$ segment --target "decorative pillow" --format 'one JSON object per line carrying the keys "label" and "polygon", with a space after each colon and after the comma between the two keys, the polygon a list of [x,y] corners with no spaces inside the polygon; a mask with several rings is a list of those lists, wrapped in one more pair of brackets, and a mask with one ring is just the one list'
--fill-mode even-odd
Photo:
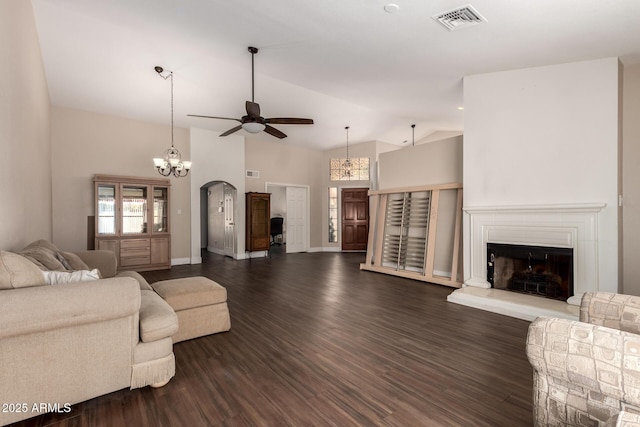
{"label": "decorative pillow", "polygon": [[56,259],[62,264],[66,271],[67,270],[73,270],[71,267],[71,265],[69,263],[62,254],[63,253],[58,252],[56,254],[55,252]]}
{"label": "decorative pillow", "polygon": [[47,267],[34,258],[28,255],[22,254],[21,255],[21,256],[35,264],[39,269],[43,270],[47,270]]}
{"label": "decorative pillow", "polygon": [[24,257],[20,255],[10,252],[0,251],[0,289],[9,289],[36,286],[40,286],[46,284],[41,270],[33,263]]}
{"label": "decorative pillow", "polygon": [[47,285],[52,285],[81,282],[99,280],[100,276],[98,269],[93,270],[65,271],[41,271]]}
{"label": "decorative pillow", "polygon": [[41,239],[31,243],[25,247],[25,249],[38,248],[45,248],[55,253],[60,252],[58,248],[52,243],[47,240]]}
{"label": "decorative pillow", "polygon": [[54,270],[63,271],[67,269],[64,266],[58,259],[56,253],[49,249],[44,247],[28,247],[22,250],[21,253],[22,255],[29,256],[37,260],[41,264],[45,266],[49,270]]}
{"label": "decorative pillow", "polygon": [[67,270],[91,270],[87,264],[77,255],[74,253],[62,251],[58,253],[59,258],[66,260],[62,262],[65,267],[68,265]]}

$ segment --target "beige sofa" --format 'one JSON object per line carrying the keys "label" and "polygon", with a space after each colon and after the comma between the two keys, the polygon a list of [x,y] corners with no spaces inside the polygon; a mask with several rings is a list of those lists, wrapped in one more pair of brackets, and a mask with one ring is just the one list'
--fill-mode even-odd
{"label": "beige sofa", "polygon": [[534,426],[640,426],[640,412],[640,297],[627,295],[597,292],[585,294],[581,302],[580,321],[540,317],[530,324],[527,340],[527,354],[533,369],[533,398]]}
{"label": "beige sofa", "polygon": [[[110,251],[92,251],[74,254],[62,252],[46,241],[37,241],[18,254],[6,252],[0,253],[0,405],[0,426],[51,411],[71,411],[70,405],[121,389],[165,385],[175,374],[175,362],[171,336],[178,330],[178,320],[173,310],[137,272],[117,273],[116,258]],[[71,270],[99,269],[102,279],[85,282],[47,285],[42,279],[53,266],[61,277]]]}

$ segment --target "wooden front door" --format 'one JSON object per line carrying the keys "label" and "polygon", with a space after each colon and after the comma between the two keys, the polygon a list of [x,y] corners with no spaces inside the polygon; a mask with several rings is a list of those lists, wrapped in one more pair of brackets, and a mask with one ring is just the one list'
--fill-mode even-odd
{"label": "wooden front door", "polygon": [[341,193],[342,226],[342,250],[366,251],[367,245],[369,222],[369,209],[368,188],[344,188]]}

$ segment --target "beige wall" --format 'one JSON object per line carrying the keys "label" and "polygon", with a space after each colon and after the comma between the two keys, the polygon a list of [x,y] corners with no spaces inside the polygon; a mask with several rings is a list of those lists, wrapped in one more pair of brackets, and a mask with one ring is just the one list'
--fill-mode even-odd
{"label": "beige wall", "polygon": [[380,156],[379,169],[379,189],[386,189],[431,184],[462,183],[462,172],[463,166],[462,159],[463,147],[463,136],[455,136],[436,141],[425,143],[418,141],[415,146],[409,146],[399,150],[385,153]]}
{"label": "beige wall", "polygon": [[0,56],[3,60],[0,69],[0,148],[3,160],[0,175],[0,250],[17,250],[34,240],[42,238],[52,239],[51,190],[51,154],[49,97],[31,3],[23,0],[1,0],[0,5]]}
{"label": "beige wall", "polygon": [[245,143],[245,169],[260,171],[260,178],[245,178],[245,192],[265,192],[265,182],[273,183],[309,186],[310,226],[310,237],[309,244],[312,249],[322,247],[321,201],[322,187],[322,156],[321,152],[289,145],[285,142],[258,142],[247,139]]}
{"label": "beige wall", "polygon": [[[462,183],[463,159],[463,135],[452,136],[448,133],[437,133],[445,138],[438,141],[437,136],[429,136],[416,142],[416,146],[408,146],[400,150],[385,153],[380,155],[379,164],[379,189],[392,189],[405,187],[452,183]],[[434,271],[436,275],[451,275],[452,254],[454,239],[457,192],[452,190],[441,191],[439,202],[438,217],[438,226],[436,236]]]}
{"label": "beige wall", "polygon": [[640,295],[640,262],[638,262],[638,254],[640,254],[640,119],[640,64],[624,66],[623,95],[623,147],[622,151],[623,173],[623,231],[622,235],[623,247],[623,293],[635,295]]}
{"label": "beige wall", "polygon": [[[153,166],[152,157],[163,157],[164,152],[171,144],[171,130],[169,125],[161,125],[60,107],[52,107],[53,219],[53,240],[58,246],[67,250],[84,250],[87,246],[87,217],[94,215],[94,197],[93,178],[95,174],[104,174],[160,178]],[[190,259],[190,176],[183,178],[171,178],[171,207],[172,259]],[[174,143],[185,159],[190,159],[189,140],[189,130],[176,127]]]}

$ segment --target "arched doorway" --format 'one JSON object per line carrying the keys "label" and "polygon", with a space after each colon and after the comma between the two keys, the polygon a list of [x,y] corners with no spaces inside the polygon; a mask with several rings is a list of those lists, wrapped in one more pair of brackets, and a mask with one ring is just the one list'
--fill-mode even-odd
{"label": "arched doorway", "polygon": [[236,227],[237,221],[237,188],[225,181],[212,181],[200,187],[200,208],[201,249],[205,249],[210,252],[231,257],[234,257],[237,243],[237,231]]}

